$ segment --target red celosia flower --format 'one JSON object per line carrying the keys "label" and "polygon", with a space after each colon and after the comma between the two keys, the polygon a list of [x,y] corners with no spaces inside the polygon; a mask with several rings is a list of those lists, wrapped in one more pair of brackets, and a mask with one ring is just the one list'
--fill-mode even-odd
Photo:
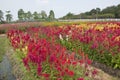
{"label": "red celosia flower", "polygon": [[50,54],[50,56],[49,62],[52,63],[50,62],[55,62],[57,58],[56,57],[53,53],[51,56]]}
{"label": "red celosia flower", "polygon": [[80,64],[83,64],[84,62],[85,61],[81,59],[80,61],[79,59]]}
{"label": "red celosia flower", "polygon": [[63,72],[62,70],[60,73],[61,76],[64,76],[65,74],[64,70]]}
{"label": "red celosia flower", "polygon": [[67,68],[66,67],[65,72],[68,73],[69,69]]}
{"label": "red celosia flower", "polygon": [[38,65],[37,71],[38,75],[40,75],[42,71],[42,66],[40,65]]}
{"label": "red celosia flower", "polygon": [[45,76],[43,77],[48,78],[50,75],[51,74],[43,73],[42,72],[42,76]]}
{"label": "red celosia flower", "polygon": [[79,78],[76,80],[84,80],[84,78]]}
{"label": "red celosia flower", "polygon": [[96,75],[98,72],[95,68],[92,72],[93,75]]}
{"label": "red celosia flower", "polygon": [[62,69],[59,65],[57,68],[58,71],[61,71]]}
{"label": "red celosia flower", "polygon": [[68,71],[68,75],[72,77],[73,75],[74,77],[74,71]]}
{"label": "red celosia flower", "polygon": [[24,67],[25,65],[27,69],[29,69],[28,60],[28,58],[23,58]]}
{"label": "red celosia flower", "polygon": [[62,80],[62,78],[57,78],[57,80]]}
{"label": "red celosia flower", "polygon": [[96,49],[98,47],[98,43],[96,42],[94,42],[91,47],[92,49]]}
{"label": "red celosia flower", "polygon": [[89,59],[87,59],[87,64],[91,65],[90,64],[93,62]]}
{"label": "red celosia flower", "polygon": [[77,61],[73,61],[72,64],[73,65],[77,65]]}
{"label": "red celosia flower", "polygon": [[87,72],[86,71],[85,76],[88,76],[90,74]]}

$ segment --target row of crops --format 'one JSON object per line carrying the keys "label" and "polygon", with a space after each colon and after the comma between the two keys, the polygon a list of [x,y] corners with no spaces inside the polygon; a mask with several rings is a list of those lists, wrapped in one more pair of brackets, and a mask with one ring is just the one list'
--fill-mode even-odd
{"label": "row of crops", "polygon": [[24,31],[13,29],[7,32],[7,35],[11,43],[11,44],[16,52],[17,57],[21,59],[25,66],[27,70],[31,72],[31,74],[35,75],[36,76],[36,80],[38,79],[43,80],[88,80],[94,80],[100,78],[97,70],[91,67],[90,65],[93,61],[97,61],[101,63],[103,63],[114,68],[120,69],[120,25],[115,23],[92,23],[86,24],[84,23],[77,25],[71,24],[73,25],[66,25],[55,27],[48,27],[50,26],[44,27],[31,27]]}

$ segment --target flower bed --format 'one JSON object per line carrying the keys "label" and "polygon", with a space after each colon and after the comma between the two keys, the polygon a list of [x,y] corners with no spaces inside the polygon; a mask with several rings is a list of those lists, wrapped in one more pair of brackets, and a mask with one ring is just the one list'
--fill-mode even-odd
{"label": "flower bed", "polygon": [[91,61],[92,60],[88,59],[87,55],[86,55],[82,52],[78,53],[82,56],[79,57],[79,59],[75,57],[75,53],[73,52],[68,52],[67,49],[54,41],[47,40],[46,38],[38,37],[40,38],[36,37],[36,38],[31,35],[31,37],[28,33],[17,30],[12,30],[8,32],[8,37],[10,40],[11,44],[16,52],[17,57],[23,61],[24,65],[28,71],[30,71],[32,75],[34,75],[36,79],[38,79],[45,80],[43,79],[52,80],[62,80],[71,79],[86,80],[90,79],[93,80],[97,78],[96,76],[98,73],[99,72],[95,69],[90,67]]}
{"label": "flower bed", "polygon": [[50,27],[30,28],[27,29],[25,33],[19,30],[12,30],[8,32],[8,37],[10,40],[11,44],[14,48],[17,53],[16,54],[23,62],[25,66],[28,70],[29,71],[39,79],[64,79],[83,79],[88,80],[86,79],[91,79],[91,80],[96,78],[94,74],[97,74],[95,69],[91,69],[89,65],[90,63],[91,65],[91,60],[89,59],[103,63],[108,66],[118,69],[120,68],[120,60],[119,56],[120,44],[120,25],[113,23],[108,23],[100,24],[96,23],[98,24],[75,25],[64,26],[56,27]]}

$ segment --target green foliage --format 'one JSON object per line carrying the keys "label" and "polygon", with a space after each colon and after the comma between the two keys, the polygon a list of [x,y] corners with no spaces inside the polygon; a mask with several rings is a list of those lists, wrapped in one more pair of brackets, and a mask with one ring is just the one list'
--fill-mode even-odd
{"label": "green foliage", "polygon": [[120,68],[120,53],[117,53],[119,54],[114,54],[116,55],[112,56],[112,61],[110,62],[114,65],[111,65],[115,68]]}
{"label": "green foliage", "polygon": [[3,56],[5,53],[8,45],[7,40],[7,38],[5,37],[0,37],[0,63],[2,61],[3,57]]}
{"label": "green foliage", "polygon": [[116,6],[111,6],[107,7],[102,10],[100,8],[96,8],[86,12],[78,14],[79,15],[75,15],[71,13],[69,13],[61,18],[64,19],[95,19],[99,18],[97,19],[101,18],[99,19],[106,18],[120,18],[120,4]]}
{"label": "green foliage", "polygon": [[[60,40],[60,43],[64,46],[69,50],[72,51],[76,51],[77,54],[79,52],[77,52],[80,48],[85,54],[89,54],[88,55],[91,60],[98,61],[99,62],[107,65],[115,68],[120,68],[120,53],[116,54],[113,56],[112,53],[106,50],[102,50],[104,49],[99,46],[100,47],[96,49],[92,49],[90,48],[91,44],[88,44],[82,43],[78,41],[74,41],[68,40],[67,42],[64,38],[64,40]],[[105,51],[102,53],[102,54],[98,51],[101,50]],[[116,50],[115,46],[113,49],[114,50]]]}

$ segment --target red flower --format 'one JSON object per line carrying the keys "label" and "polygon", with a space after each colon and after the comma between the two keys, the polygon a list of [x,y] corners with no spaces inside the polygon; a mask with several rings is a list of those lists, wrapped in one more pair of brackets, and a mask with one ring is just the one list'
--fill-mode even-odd
{"label": "red flower", "polygon": [[89,59],[88,58],[87,62],[89,65],[93,62]]}
{"label": "red flower", "polygon": [[98,47],[98,43],[96,42],[94,42],[91,47],[93,49],[99,48]]}
{"label": "red flower", "polygon": [[24,66],[28,67],[26,68],[29,69],[28,60],[28,58],[23,58],[23,59]]}
{"label": "red flower", "polygon": [[68,75],[72,77],[73,75],[74,77],[74,72],[73,71],[69,71],[68,74]]}
{"label": "red flower", "polygon": [[65,72],[68,73],[69,69],[67,68],[66,67]]}
{"label": "red flower", "polygon": [[57,78],[57,80],[62,80],[62,78]]}
{"label": "red flower", "polygon": [[60,66],[58,66],[57,69],[59,71],[61,71],[62,70]]}
{"label": "red flower", "polygon": [[80,64],[83,64],[84,62],[84,60],[79,60]]}
{"label": "red flower", "polygon": [[87,72],[86,71],[85,76],[88,76],[90,74]]}
{"label": "red flower", "polygon": [[77,65],[77,61],[73,61],[72,64],[73,65]]}
{"label": "red flower", "polygon": [[38,75],[40,75],[42,71],[42,66],[40,65],[38,65],[37,71]]}
{"label": "red flower", "polygon": [[50,54],[50,58],[49,62],[55,62],[57,58],[56,57],[53,53],[51,56]]}
{"label": "red flower", "polygon": [[43,73],[42,76],[45,76],[43,77],[47,78],[51,75],[49,74]]}
{"label": "red flower", "polygon": [[93,75],[96,75],[98,72],[95,68],[92,72]]}
{"label": "red flower", "polygon": [[61,71],[60,75],[63,76],[65,75],[65,72],[63,71]]}
{"label": "red flower", "polygon": [[79,78],[76,80],[84,80],[84,78]]}

